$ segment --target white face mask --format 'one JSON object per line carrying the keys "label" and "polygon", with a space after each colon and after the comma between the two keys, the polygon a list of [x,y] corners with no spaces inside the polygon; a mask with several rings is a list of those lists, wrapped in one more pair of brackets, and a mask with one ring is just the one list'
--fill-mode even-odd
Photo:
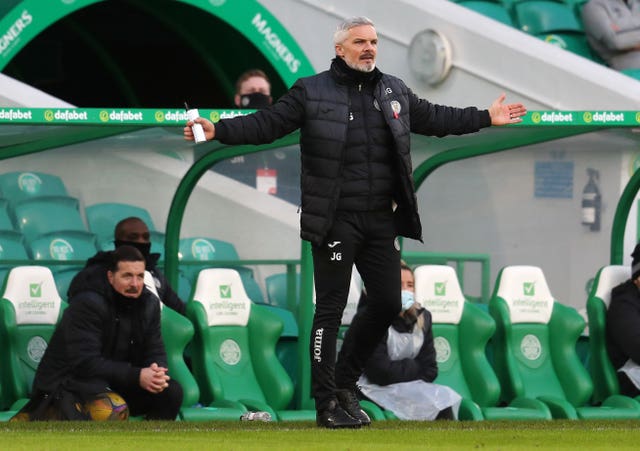
{"label": "white face mask", "polygon": [[415,301],[413,292],[405,290],[401,290],[402,308],[403,312],[407,310],[413,305]]}

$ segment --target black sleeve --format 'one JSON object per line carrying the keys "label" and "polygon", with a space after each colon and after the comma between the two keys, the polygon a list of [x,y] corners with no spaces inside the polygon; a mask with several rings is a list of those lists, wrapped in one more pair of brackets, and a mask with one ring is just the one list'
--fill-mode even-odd
{"label": "black sleeve", "polygon": [[409,88],[410,118],[410,127],[412,132],[430,136],[442,137],[448,135],[458,135],[475,132],[482,128],[491,126],[491,119],[488,110],[479,110],[475,107],[459,108],[434,104],[417,97]]}
{"label": "black sleeve", "polygon": [[302,82],[298,82],[274,104],[249,115],[222,120],[215,124],[215,139],[225,144],[264,144],[269,143],[292,132],[301,127],[304,121],[305,113],[304,104],[305,92]]}
{"label": "black sleeve", "polygon": [[389,357],[387,347],[387,334],[367,362],[364,372],[370,382],[383,386],[395,383],[413,381],[421,378],[421,370],[418,361],[413,359],[391,360]]}

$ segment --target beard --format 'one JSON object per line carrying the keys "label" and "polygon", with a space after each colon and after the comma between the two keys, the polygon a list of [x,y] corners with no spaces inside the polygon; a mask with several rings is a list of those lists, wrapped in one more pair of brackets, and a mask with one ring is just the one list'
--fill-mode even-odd
{"label": "beard", "polygon": [[367,73],[372,72],[375,68],[376,64],[374,60],[370,62],[360,62],[359,60],[354,62],[345,60],[346,64],[351,68],[358,71]]}

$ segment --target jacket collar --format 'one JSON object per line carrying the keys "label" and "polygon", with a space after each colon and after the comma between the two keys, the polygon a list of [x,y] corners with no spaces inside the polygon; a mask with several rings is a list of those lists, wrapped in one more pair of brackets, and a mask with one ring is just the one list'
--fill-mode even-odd
{"label": "jacket collar", "polygon": [[371,83],[375,84],[382,77],[382,73],[376,66],[372,72],[362,72],[349,67],[343,59],[339,57],[335,57],[332,61],[330,71],[331,75],[338,83],[346,85],[355,85],[363,83]]}

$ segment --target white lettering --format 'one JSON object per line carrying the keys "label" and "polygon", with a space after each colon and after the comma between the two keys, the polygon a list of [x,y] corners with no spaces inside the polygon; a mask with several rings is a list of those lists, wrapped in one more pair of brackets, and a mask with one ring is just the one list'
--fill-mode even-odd
{"label": "white lettering", "polygon": [[321,328],[316,330],[314,338],[313,357],[314,361],[318,362],[319,364],[322,360],[321,353],[322,342],[323,336],[323,328]]}
{"label": "white lettering", "polygon": [[263,35],[266,41],[271,47],[274,52],[283,60],[292,73],[296,73],[300,66],[300,62],[286,46],[275,32],[272,31],[270,26],[268,26],[266,19],[263,19],[260,13],[257,13],[252,20],[252,24],[259,33]]}
{"label": "white lettering", "polygon": [[24,29],[32,23],[33,19],[30,13],[26,10],[24,10],[21,15],[9,28],[9,29],[0,36],[0,54],[4,53],[8,49],[15,43]]}
{"label": "white lettering", "polygon": [[32,111],[22,111],[10,109],[8,110],[0,109],[0,119],[9,120],[9,121],[16,120],[32,120]]}

